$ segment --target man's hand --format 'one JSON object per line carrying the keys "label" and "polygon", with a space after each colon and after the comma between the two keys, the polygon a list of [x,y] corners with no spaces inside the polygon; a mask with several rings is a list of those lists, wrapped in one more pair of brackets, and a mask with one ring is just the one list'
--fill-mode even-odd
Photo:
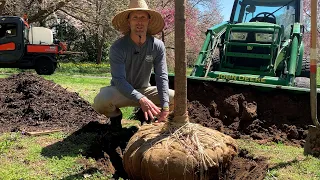
{"label": "man's hand", "polygon": [[148,116],[150,116],[152,119],[153,121],[154,117],[154,116],[158,116],[160,113],[161,112],[159,108],[150,100],[146,97],[142,97],[139,101],[141,107],[144,113],[145,119],[148,120]]}
{"label": "man's hand", "polygon": [[169,110],[164,110],[163,112],[162,110],[158,119],[157,122],[161,122],[166,121],[169,114]]}

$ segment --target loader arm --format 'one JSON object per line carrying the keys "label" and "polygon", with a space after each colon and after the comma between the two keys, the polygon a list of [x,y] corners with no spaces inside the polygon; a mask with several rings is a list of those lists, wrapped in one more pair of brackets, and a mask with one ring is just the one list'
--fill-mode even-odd
{"label": "loader arm", "polygon": [[207,68],[207,70],[204,70],[204,66],[203,65],[208,61],[211,63],[210,59],[207,58],[212,57],[213,53],[214,53],[214,49],[217,45],[218,41],[221,37],[221,36],[225,31],[228,24],[228,22],[223,22],[208,29],[206,33],[206,38],[199,53],[197,61],[196,60],[195,65],[191,74],[191,76],[200,76],[200,77],[204,76],[208,74],[208,69],[209,67],[205,67]]}
{"label": "loader arm", "polygon": [[294,77],[295,77],[299,62],[298,55],[302,40],[301,31],[301,24],[299,23],[295,23],[293,26],[292,40],[290,54],[289,66],[288,79],[289,85],[293,85]]}

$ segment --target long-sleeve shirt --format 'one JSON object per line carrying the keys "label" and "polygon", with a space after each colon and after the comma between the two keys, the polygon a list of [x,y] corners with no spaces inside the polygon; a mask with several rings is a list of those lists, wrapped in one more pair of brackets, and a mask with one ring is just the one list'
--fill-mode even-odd
{"label": "long-sleeve shirt", "polygon": [[111,72],[112,76],[111,85],[116,87],[124,96],[132,100],[136,101],[145,96],[135,89],[145,88],[150,86],[149,80],[150,80],[152,69],[154,69],[155,79],[160,101],[162,107],[169,107],[169,91],[168,76],[166,58],[165,47],[163,42],[156,38],[151,36],[147,36],[145,43],[139,46],[133,42],[133,41],[128,34],[114,42],[110,49],[109,58],[110,58]]}

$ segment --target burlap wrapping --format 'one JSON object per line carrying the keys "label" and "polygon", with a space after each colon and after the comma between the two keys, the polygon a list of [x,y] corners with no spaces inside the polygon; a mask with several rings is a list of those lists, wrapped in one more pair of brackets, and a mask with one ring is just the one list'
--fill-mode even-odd
{"label": "burlap wrapping", "polygon": [[156,125],[144,125],[139,130],[130,140],[125,151],[123,159],[124,168],[128,174],[130,179],[150,179],[154,180],[177,179],[211,179],[218,176],[218,172],[221,167],[226,167],[233,158],[238,152],[238,147],[235,140],[228,136],[223,134],[218,131],[206,128],[198,124],[188,123],[182,127],[173,128],[167,124]]}

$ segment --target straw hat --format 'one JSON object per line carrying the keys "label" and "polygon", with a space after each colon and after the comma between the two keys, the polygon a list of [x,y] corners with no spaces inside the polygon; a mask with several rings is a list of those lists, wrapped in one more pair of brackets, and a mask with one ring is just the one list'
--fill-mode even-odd
{"label": "straw hat", "polygon": [[152,35],[159,33],[163,29],[165,24],[161,14],[153,10],[149,9],[147,3],[143,0],[131,0],[128,9],[127,9],[119,13],[113,18],[112,23],[115,29],[123,33],[124,34],[129,33],[130,29],[128,25],[128,19],[127,19],[130,13],[130,12],[139,10],[148,12],[150,16],[151,20],[148,27],[148,32],[151,36]]}

